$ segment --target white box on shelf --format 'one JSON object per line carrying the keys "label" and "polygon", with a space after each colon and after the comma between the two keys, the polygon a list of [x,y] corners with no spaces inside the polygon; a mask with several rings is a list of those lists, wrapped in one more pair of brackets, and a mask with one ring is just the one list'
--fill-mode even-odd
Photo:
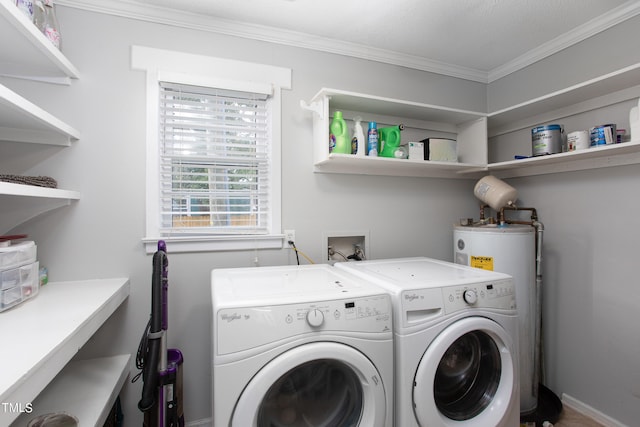
{"label": "white box on shelf", "polygon": [[445,138],[430,138],[424,143],[428,144],[428,151],[429,155],[428,158],[430,161],[434,161],[457,162],[457,144],[456,140]]}
{"label": "white box on shelf", "polygon": [[409,159],[416,160],[424,160],[424,143],[422,142],[410,142],[408,143],[409,147]]}

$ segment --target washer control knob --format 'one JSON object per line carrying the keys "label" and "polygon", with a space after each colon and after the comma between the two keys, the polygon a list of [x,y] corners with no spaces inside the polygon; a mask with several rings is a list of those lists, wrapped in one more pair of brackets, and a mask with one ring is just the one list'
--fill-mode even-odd
{"label": "washer control knob", "polygon": [[468,304],[471,305],[475,304],[477,301],[477,293],[473,290],[464,290],[463,297],[464,301]]}
{"label": "washer control knob", "polygon": [[311,309],[307,314],[306,318],[309,325],[313,327],[318,327],[322,325],[324,321],[324,315],[321,310],[317,309]]}

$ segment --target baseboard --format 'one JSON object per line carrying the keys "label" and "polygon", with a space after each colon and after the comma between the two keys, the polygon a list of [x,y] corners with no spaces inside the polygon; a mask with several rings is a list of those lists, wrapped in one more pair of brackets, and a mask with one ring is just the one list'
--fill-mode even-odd
{"label": "baseboard", "polygon": [[192,421],[185,423],[185,427],[211,427],[213,426],[213,422],[211,418],[206,418],[208,419],[203,419]]}
{"label": "baseboard", "polygon": [[[567,406],[578,412],[591,418],[607,427],[629,427],[625,425],[584,403],[567,394],[563,393],[562,396],[562,404]],[[197,420],[186,423],[185,427],[212,427],[213,423],[211,418]]]}
{"label": "baseboard", "polygon": [[593,419],[606,427],[629,427],[623,424],[588,405],[564,393],[562,395],[562,403],[576,411]]}

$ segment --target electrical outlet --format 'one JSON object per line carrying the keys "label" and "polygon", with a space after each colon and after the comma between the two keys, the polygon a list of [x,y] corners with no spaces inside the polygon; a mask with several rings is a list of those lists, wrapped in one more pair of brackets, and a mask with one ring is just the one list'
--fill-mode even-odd
{"label": "electrical outlet", "polygon": [[285,237],[284,242],[284,246],[287,247],[289,246],[289,241],[295,242],[295,230],[284,230]]}

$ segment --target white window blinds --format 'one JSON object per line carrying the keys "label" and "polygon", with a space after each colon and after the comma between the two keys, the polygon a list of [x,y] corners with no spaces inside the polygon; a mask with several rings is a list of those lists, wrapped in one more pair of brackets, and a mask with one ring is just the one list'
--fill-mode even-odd
{"label": "white window blinds", "polygon": [[268,95],[160,82],[159,126],[160,192],[160,231],[163,236],[180,235],[263,234],[269,233],[270,197],[271,138]]}

